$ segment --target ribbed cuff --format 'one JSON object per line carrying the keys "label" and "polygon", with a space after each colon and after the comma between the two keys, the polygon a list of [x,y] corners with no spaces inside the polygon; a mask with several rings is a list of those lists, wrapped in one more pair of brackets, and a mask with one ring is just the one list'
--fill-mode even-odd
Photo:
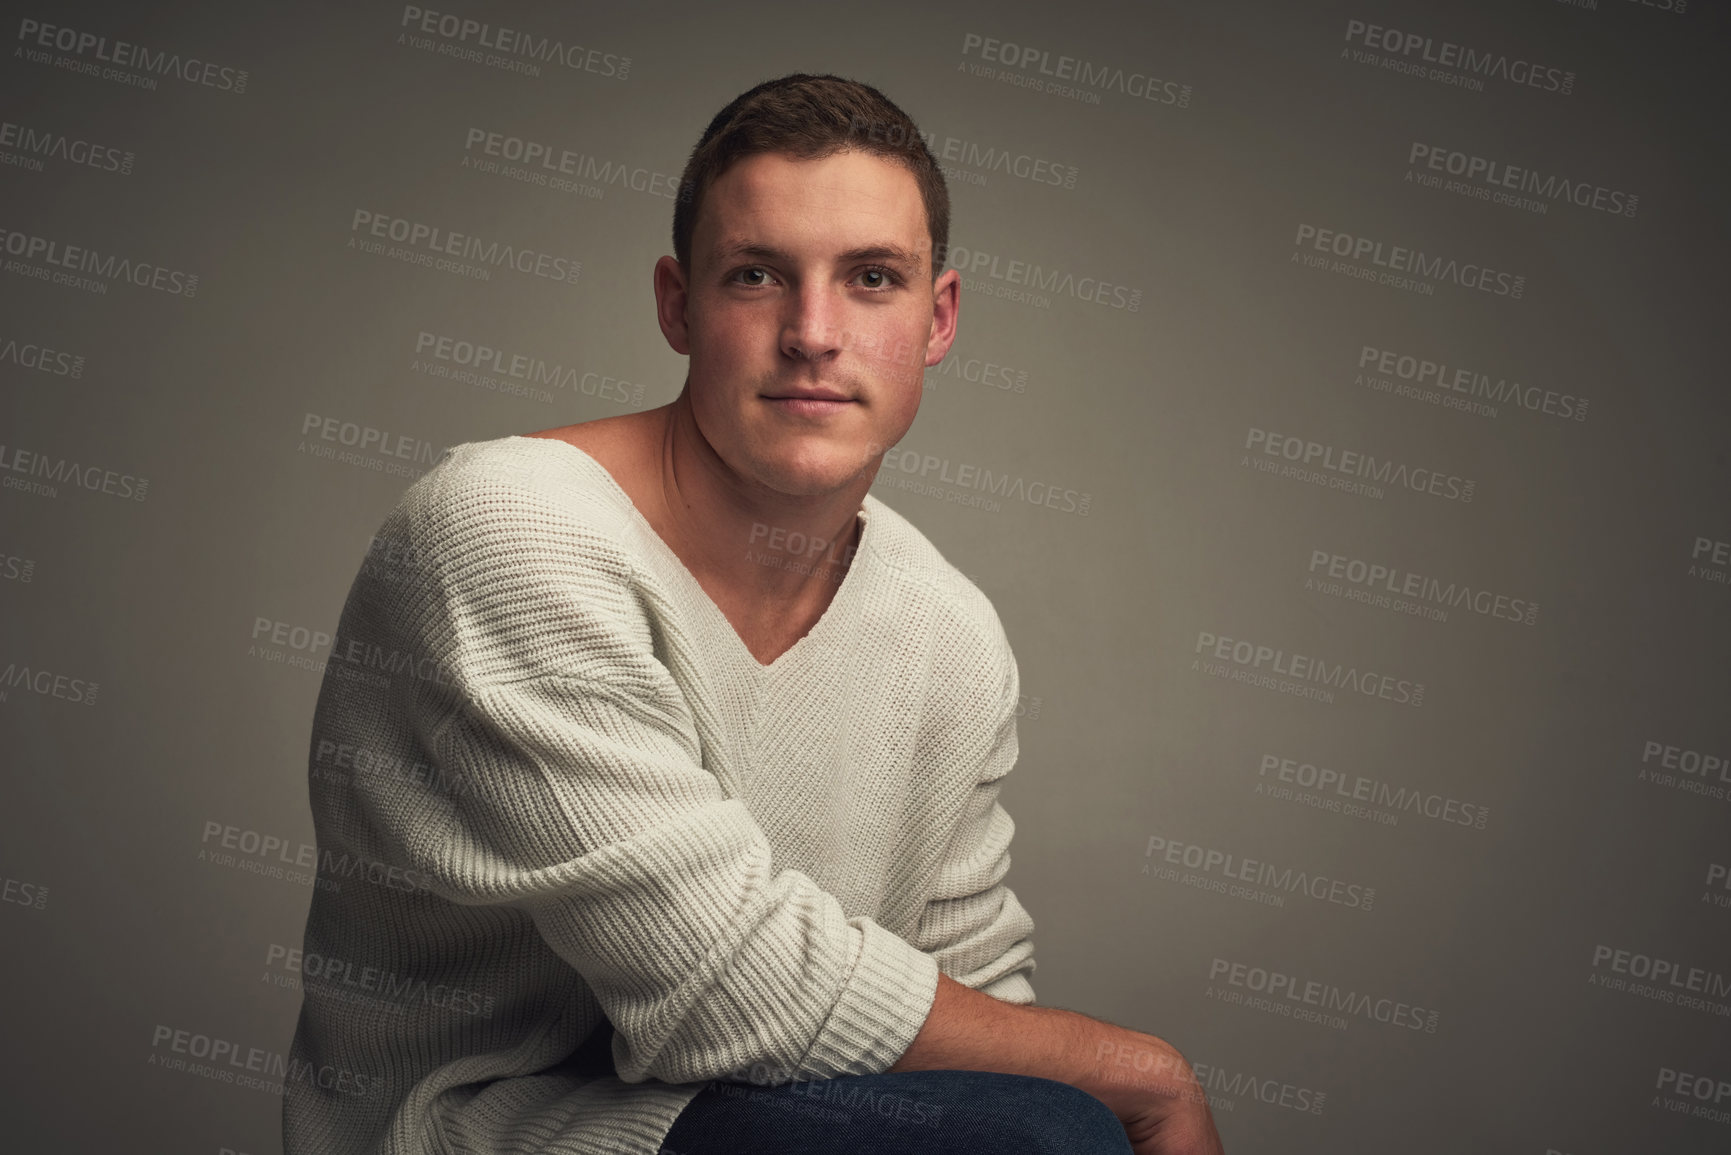
{"label": "ribbed cuff", "polygon": [[1025,971],[1018,970],[979,988],[982,992],[990,995],[1002,1001],[1020,1005],[1027,1005],[1035,1002],[1035,993]]}
{"label": "ribbed cuff", "polygon": [[848,924],[862,933],[862,944],[846,986],[803,1063],[813,1079],[832,1078],[844,1075],[882,1073],[904,1054],[924,1024],[936,995],[939,970],[936,959],[915,947],[866,916],[849,917]]}

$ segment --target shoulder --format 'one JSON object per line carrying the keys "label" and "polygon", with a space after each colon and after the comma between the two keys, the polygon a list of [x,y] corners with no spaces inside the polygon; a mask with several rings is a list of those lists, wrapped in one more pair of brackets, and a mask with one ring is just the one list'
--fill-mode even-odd
{"label": "shoulder", "polygon": [[628,538],[630,505],[597,462],[569,444],[551,439],[512,436],[453,445],[436,465],[406,490],[391,518],[423,555],[459,562],[467,555],[496,557],[500,551],[515,551],[525,560],[549,546],[611,545],[622,550]]}
{"label": "shoulder", "polygon": [[380,525],[369,548],[369,558],[392,557],[388,572],[363,564],[358,581],[387,578],[392,600],[416,594],[416,601],[396,605],[401,616],[459,617],[475,621],[497,615],[538,619],[558,612],[560,597],[576,597],[613,617],[634,618],[646,547],[630,502],[598,463],[570,445],[553,440],[512,437],[456,444],[424,475],[408,487]]}
{"label": "shoulder", "polygon": [[868,493],[863,501],[870,527],[866,544],[879,571],[898,588],[896,601],[914,610],[905,619],[932,631],[934,675],[939,680],[988,685],[1014,699],[1017,689],[1017,672],[1014,656],[999,615],[988,597],[967,574],[950,562],[926,535],[899,513]]}
{"label": "shoulder", "polygon": [[406,491],[405,498],[422,507],[481,493],[519,492],[526,496],[543,495],[561,501],[574,501],[581,510],[594,505],[606,517],[606,511],[625,508],[616,496],[617,487],[608,485],[606,472],[593,457],[566,440],[548,437],[512,435],[493,439],[463,443],[450,447],[442,458]]}
{"label": "shoulder", "polygon": [[396,547],[399,563],[388,573],[364,566],[351,598],[383,628],[415,650],[433,652],[459,673],[453,676],[466,689],[552,674],[638,688],[641,694],[666,698],[664,679],[652,661],[652,640],[643,599],[640,534],[631,524],[631,505],[597,462],[558,440],[508,437],[458,444],[403,494],[374,540]]}

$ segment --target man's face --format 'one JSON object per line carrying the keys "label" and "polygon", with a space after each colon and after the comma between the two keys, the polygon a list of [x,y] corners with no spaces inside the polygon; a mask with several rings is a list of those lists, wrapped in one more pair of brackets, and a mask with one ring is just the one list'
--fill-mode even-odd
{"label": "man's face", "polygon": [[856,151],[814,160],[762,153],[738,161],[708,188],[693,231],[690,271],[663,257],[656,280],[662,328],[675,350],[690,355],[690,404],[699,427],[719,456],[737,473],[784,494],[815,495],[843,488],[906,433],[921,401],[924,368],[941,360],[954,338],[958,274],[952,271],[932,283],[931,244],[919,187],[911,171],[892,161]]}

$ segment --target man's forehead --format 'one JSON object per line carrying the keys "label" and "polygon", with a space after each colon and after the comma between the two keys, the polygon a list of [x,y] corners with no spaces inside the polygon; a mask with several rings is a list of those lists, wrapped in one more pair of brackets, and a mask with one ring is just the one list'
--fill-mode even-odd
{"label": "man's forehead", "polygon": [[698,228],[709,235],[703,248],[718,259],[742,255],[768,256],[793,244],[809,249],[814,239],[834,255],[881,255],[884,259],[919,261],[919,254],[931,250],[924,203],[916,178],[903,164],[851,149],[825,158],[805,159],[778,153],[753,154],[733,164],[707,191]]}

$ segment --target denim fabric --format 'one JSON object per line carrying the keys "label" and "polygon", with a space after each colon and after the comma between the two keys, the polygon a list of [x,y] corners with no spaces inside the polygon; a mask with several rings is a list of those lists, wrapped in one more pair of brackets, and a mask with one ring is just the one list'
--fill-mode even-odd
{"label": "denim fabric", "polygon": [[768,1086],[712,1080],[685,1108],[662,1143],[661,1155],[976,1155],[1132,1155],[1122,1124],[1098,1098],[1065,1083],[1031,1076],[959,1070],[927,1070],[852,1076]]}

